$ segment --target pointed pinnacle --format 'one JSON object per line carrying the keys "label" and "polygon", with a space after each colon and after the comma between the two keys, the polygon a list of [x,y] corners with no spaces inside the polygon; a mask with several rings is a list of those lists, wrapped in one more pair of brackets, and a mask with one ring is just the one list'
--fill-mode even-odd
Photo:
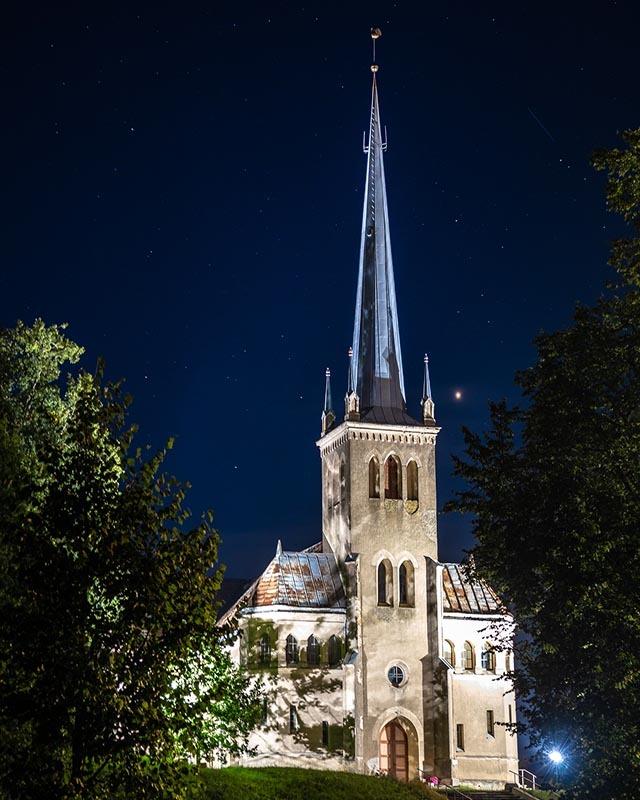
{"label": "pointed pinnacle", "polygon": [[423,391],[423,395],[422,400],[429,399],[431,398],[431,391],[429,369],[429,361],[428,356],[425,352],[424,361],[424,372]]}

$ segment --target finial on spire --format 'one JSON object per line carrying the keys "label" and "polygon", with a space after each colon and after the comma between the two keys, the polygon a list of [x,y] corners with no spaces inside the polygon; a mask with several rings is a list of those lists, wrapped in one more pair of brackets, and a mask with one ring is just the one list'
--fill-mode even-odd
{"label": "finial on spire", "polygon": [[276,553],[276,557],[277,557],[281,556],[282,552],[282,544],[280,539],[278,539],[277,542]]}
{"label": "finial on spire", "polygon": [[376,40],[381,37],[382,33],[380,28],[371,28],[372,48],[373,57],[372,60],[371,71],[375,74],[379,68],[376,62]]}
{"label": "finial on spire", "polygon": [[325,372],[325,386],[324,405],[321,420],[321,435],[325,435],[331,428],[335,420],[335,414],[332,408],[332,400],[330,378],[331,374],[328,366]]}
{"label": "finial on spire", "polygon": [[423,423],[426,425],[435,425],[435,406],[431,394],[431,390],[429,368],[429,359],[427,354],[425,352],[424,359],[424,373],[423,388],[421,404],[423,415]]}

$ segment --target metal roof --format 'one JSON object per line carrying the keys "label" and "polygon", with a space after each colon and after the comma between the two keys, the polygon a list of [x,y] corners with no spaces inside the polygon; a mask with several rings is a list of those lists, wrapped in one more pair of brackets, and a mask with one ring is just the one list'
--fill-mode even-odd
{"label": "metal roof", "polygon": [[301,552],[283,551],[279,541],[275,556],[264,571],[221,616],[218,624],[222,625],[232,618],[242,608],[266,607],[272,605],[280,605],[304,608],[346,608],[345,589],[333,554],[321,552],[322,542],[317,543]]}
{"label": "metal roof", "polygon": [[444,612],[483,614],[491,614],[502,613],[503,609],[498,597],[492,589],[485,583],[476,579],[472,580],[469,576],[468,571],[464,564],[444,563],[442,572],[443,604]]}
{"label": "metal roof", "polygon": [[406,413],[405,394],[391,247],[383,156],[386,144],[382,137],[375,70],[373,79],[369,135],[365,193],[362,222],[360,257],[353,339],[350,384],[359,396],[362,419],[393,424],[416,424]]}
{"label": "metal roof", "polygon": [[300,607],[325,608],[345,607],[346,603],[343,585],[334,556],[328,553],[284,551],[276,555],[257,582],[249,605],[255,607],[274,605],[282,605]]}

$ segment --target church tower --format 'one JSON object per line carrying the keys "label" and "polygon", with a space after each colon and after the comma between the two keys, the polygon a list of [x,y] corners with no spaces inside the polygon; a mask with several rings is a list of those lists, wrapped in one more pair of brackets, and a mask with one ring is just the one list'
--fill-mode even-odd
{"label": "church tower", "polygon": [[[413,777],[429,758],[430,721],[425,720],[425,693],[433,691],[426,681],[426,665],[431,657],[428,632],[428,565],[437,561],[435,448],[437,432],[426,356],[420,419],[412,418],[407,409],[391,247],[384,165],[386,138],[382,136],[377,80],[378,65],[372,64],[371,108],[368,141],[365,147],[367,161],[354,327],[344,419],[339,421],[330,407],[330,392],[327,387],[319,447],[322,464],[323,550],[334,554],[347,584],[350,657],[354,666],[355,700],[355,754],[361,770],[379,757],[382,770],[385,753],[404,748],[409,758],[394,761],[405,765],[409,775],[396,774],[397,778]],[[375,41],[381,32],[373,30],[375,62]]]}

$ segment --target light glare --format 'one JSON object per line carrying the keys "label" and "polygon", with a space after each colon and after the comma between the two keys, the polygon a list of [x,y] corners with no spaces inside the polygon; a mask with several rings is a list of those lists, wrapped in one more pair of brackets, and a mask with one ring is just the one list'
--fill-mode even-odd
{"label": "light glare", "polygon": [[562,754],[559,750],[553,749],[548,753],[548,757],[553,764],[559,764],[563,762],[564,758]]}

